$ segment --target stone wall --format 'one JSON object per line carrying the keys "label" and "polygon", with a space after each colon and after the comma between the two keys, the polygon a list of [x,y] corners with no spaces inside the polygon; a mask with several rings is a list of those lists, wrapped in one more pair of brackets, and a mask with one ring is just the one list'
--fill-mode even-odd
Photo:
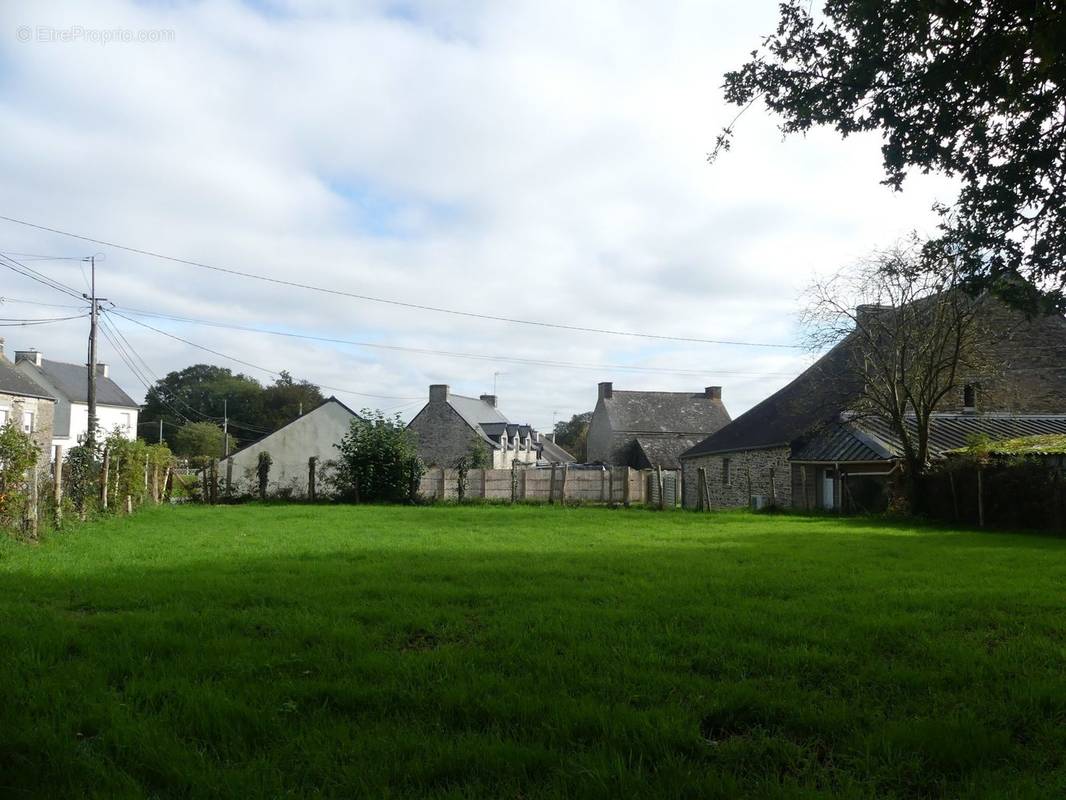
{"label": "stone wall", "polygon": [[482,441],[460,415],[445,401],[432,399],[410,423],[407,428],[415,435],[419,456],[427,466],[450,466],[460,457],[469,451],[472,440]]}
{"label": "stone wall", "polygon": [[0,393],[0,407],[8,410],[8,419],[14,421],[21,431],[23,411],[31,411],[34,415],[34,427],[31,437],[40,450],[39,466],[45,469],[51,460],[54,425],[55,401]]}
{"label": "stone wall", "polygon": [[[776,504],[783,507],[791,506],[792,494],[791,466],[789,460],[790,448],[782,447],[692,457],[683,459],[684,508],[697,508],[698,470],[702,466],[706,471],[706,478],[711,508],[748,507],[750,496],[757,495],[774,496]],[[723,466],[728,459],[730,474],[727,482],[723,477]],[[773,491],[771,491],[771,469],[773,473]]]}

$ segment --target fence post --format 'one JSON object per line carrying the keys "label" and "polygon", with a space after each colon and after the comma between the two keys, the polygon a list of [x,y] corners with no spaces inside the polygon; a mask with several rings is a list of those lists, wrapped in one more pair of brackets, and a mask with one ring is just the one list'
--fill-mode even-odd
{"label": "fence post", "polygon": [[63,492],[62,484],[63,458],[63,449],[62,445],[56,445],[54,449],[53,484],[53,517],[55,528],[61,527],[63,514],[62,510]]}
{"label": "fence post", "polygon": [[511,502],[512,504],[516,502],[518,498],[518,483],[517,460],[513,460],[511,464]]}
{"label": "fence post", "polygon": [[311,456],[308,461],[308,499],[313,503],[316,499],[316,475],[317,457]]}
{"label": "fence post", "polygon": [[631,481],[631,474],[632,468],[626,465],[623,469],[623,504],[627,509],[630,505],[631,499],[631,489],[630,485]]}
{"label": "fence post", "polygon": [[144,494],[146,499],[147,499],[149,487],[149,458],[146,454],[145,458],[144,469]]}
{"label": "fence post", "polygon": [[480,495],[481,499],[486,499],[487,495],[487,469],[484,467],[481,468],[480,483]]}
{"label": "fence post", "polygon": [[37,466],[35,462],[29,469],[29,473],[26,477],[27,491],[27,501],[23,523],[23,534],[32,540],[38,539],[38,471]]}
{"label": "fence post", "polygon": [[521,481],[520,496],[523,501],[528,497],[528,480],[529,470],[525,469],[521,471]]}
{"label": "fence post", "polygon": [[108,506],[108,489],[109,481],[110,449],[105,447],[103,452],[100,482],[100,505],[102,510],[107,510]]}
{"label": "fence post", "polygon": [[561,484],[559,494],[559,498],[560,504],[565,505],[566,501],[566,495],[568,471],[568,465],[564,463],[561,466]]}
{"label": "fence post", "polygon": [[983,490],[983,482],[982,475],[983,471],[979,466],[977,469],[977,497],[978,517],[979,527],[984,527],[984,513]]}
{"label": "fence post", "polygon": [[696,502],[696,510],[700,512],[704,511],[704,493],[705,471],[705,467],[697,467],[697,482],[696,491],[697,495]]}
{"label": "fence post", "polygon": [[131,495],[127,494],[125,502],[125,512],[127,515],[131,515],[133,511],[133,503]]}
{"label": "fence post", "polygon": [[164,473],[162,484],[161,501],[169,501],[172,490],[172,466],[168,465]]}
{"label": "fence post", "polygon": [[675,497],[676,503],[680,508],[684,509],[684,465],[682,461],[676,473],[676,499]]}
{"label": "fence post", "polygon": [[776,507],[776,488],[775,469],[772,465],[769,469],[770,487],[770,496],[769,501],[771,509],[772,508]]}
{"label": "fence post", "polygon": [[551,466],[548,499],[548,504],[554,504],[555,479],[556,471],[556,463],[552,461]]}
{"label": "fence post", "polygon": [[217,503],[218,497],[218,474],[219,460],[212,458],[210,465],[210,502],[212,505]]}
{"label": "fence post", "polygon": [[607,488],[607,472],[605,467],[601,467],[601,479],[600,496],[601,502],[607,499],[605,496]]}
{"label": "fence post", "polygon": [[659,495],[659,510],[665,510],[665,488],[663,474],[661,465],[657,465],[657,480]]}
{"label": "fence post", "polygon": [[440,468],[440,482],[438,495],[438,499],[443,502],[446,498],[446,468],[442,465]]}
{"label": "fence post", "polygon": [[608,476],[608,506],[612,508],[615,506],[614,491],[614,466],[607,466],[606,468]]}

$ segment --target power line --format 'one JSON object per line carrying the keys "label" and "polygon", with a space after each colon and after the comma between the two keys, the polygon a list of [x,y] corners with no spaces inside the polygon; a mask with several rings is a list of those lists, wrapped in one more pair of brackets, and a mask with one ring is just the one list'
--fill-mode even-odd
{"label": "power line", "polygon": [[354,299],[431,312],[478,319],[587,333],[655,340],[736,346],[793,349],[803,349],[802,345],[676,336],[597,328],[508,317],[447,308],[385,298],[278,278],[167,255],[157,252],[116,243],[0,215],[2,220],[44,231],[171,262],[268,283]]}
{"label": "power line", "polygon": [[56,290],[80,300],[82,296],[76,290],[37,271],[8,256],[0,253],[0,264],[16,273]]}
{"label": "power line", "polygon": [[15,298],[4,296],[0,296],[0,305],[7,303],[12,303],[34,305],[46,307],[69,309],[87,309],[87,305],[77,305],[49,303],[38,301]]}
{"label": "power line", "polygon": [[[483,354],[409,347],[282,331],[265,328],[218,322],[116,306],[120,310],[130,314],[170,320],[185,323],[283,337],[401,352],[485,361],[515,363],[515,364],[601,371],[616,370],[658,374],[702,376],[712,372],[716,374],[752,377],[789,377],[792,373],[758,373],[730,370],[691,370],[609,364],[583,363],[490,354]],[[117,311],[111,311],[117,315],[166,335],[170,334],[132,319]],[[252,367],[236,358],[230,359]]]}
{"label": "power line", "polygon": [[[148,329],[167,337],[212,354],[265,373],[277,378],[281,371],[272,369],[246,361],[214,349],[205,346],[126,316],[114,310],[106,310],[109,315],[120,317],[132,323]],[[419,400],[424,398],[419,397],[379,395],[356,391],[343,387],[339,387],[321,383],[316,383],[320,388],[351,395],[365,397],[373,399],[400,400]]]}
{"label": "power line", "polygon": [[22,327],[51,324],[61,322],[77,319],[84,319],[88,314],[81,314],[64,317],[26,319],[0,318],[0,326],[7,327]]}

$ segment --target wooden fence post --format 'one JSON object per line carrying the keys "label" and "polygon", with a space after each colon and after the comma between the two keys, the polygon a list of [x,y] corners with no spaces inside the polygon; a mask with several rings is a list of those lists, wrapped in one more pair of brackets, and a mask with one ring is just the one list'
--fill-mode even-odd
{"label": "wooden fence post", "polygon": [[102,510],[108,509],[108,489],[109,481],[110,449],[105,447],[103,451],[100,481],[100,505]]}
{"label": "wooden fence post", "polygon": [[63,470],[63,449],[62,445],[56,445],[54,449],[53,484],[53,520],[56,528],[60,528],[62,524],[63,510],[62,511],[63,493],[62,478]]}
{"label": "wooden fence post", "polygon": [[311,456],[308,461],[308,497],[309,501],[314,502],[316,499],[316,475],[317,457]]}
{"label": "wooden fence post", "polygon": [[697,495],[696,510],[700,512],[705,511],[704,500],[705,468],[703,467],[697,467],[697,488],[696,486]]}
{"label": "wooden fence post", "polygon": [[37,466],[35,462],[30,468],[26,477],[27,501],[23,523],[23,534],[31,540],[36,540],[38,536],[38,471]]}
{"label": "wooden fence post", "polygon": [[984,516],[983,485],[982,470],[979,466],[977,469],[977,496],[978,518],[979,527],[983,528],[985,523]]}
{"label": "wooden fence post", "polygon": [[630,505],[631,499],[631,489],[630,485],[631,479],[631,467],[625,466],[623,469],[623,504],[627,509]]}
{"label": "wooden fence post", "polygon": [[173,473],[172,472],[172,466],[168,465],[166,468],[161,486],[162,490],[160,498],[161,501],[169,501],[171,496],[173,487],[172,484]]}
{"label": "wooden fence post", "polygon": [[559,494],[559,498],[560,504],[565,505],[566,501],[566,495],[568,471],[568,465],[564,463],[561,467],[561,484]]}
{"label": "wooden fence post", "polygon": [[602,502],[607,500],[607,472],[606,467],[601,467],[601,475],[600,498]]}
{"label": "wooden fence post", "polygon": [[659,510],[665,510],[665,485],[661,465],[657,465],[657,479],[659,495]]}
{"label": "wooden fence post", "polygon": [[131,495],[127,494],[125,500],[125,512],[127,515],[131,515],[133,511],[133,501]]}
{"label": "wooden fence post", "polygon": [[217,503],[218,497],[218,490],[219,460],[212,458],[210,464],[210,502],[212,505]]}
{"label": "wooden fence post", "polygon": [[480,485],[480,496],[483,500],[487,498],[487,468],[483,467],[481,468]]}
{"label": "wooden fence post", "polygon": [[511,503],[514,504],[518,498],[518,485],[517,462],[516,460],[511,462]]}
{"label": "wooden fence post", "polygon": [[772,465],[769,469],[770,487],[770,492],[769,503],[771,508],[776,507],[776,486],[775,469]]}
{"label": "wooden fence post", "polygon": [[608,478],[608,506],[612,508],[615,506],[614,489],[614,466],[606,466]]}
{"label": "wooden fence post", "polygon": [[146,454],[144,465],[144,491],[145,499],[147,499],[149,490],[149,458]]}
{"label": "wooden fence post", "polygon": [[443,502],[446,498],[446,468],[442,466],[440,468],[440,482],[438,494],[438,499]]}

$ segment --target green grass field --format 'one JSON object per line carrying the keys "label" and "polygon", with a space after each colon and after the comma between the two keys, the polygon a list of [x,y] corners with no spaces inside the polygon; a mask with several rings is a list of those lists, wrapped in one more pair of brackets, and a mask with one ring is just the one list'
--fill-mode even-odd
{"label": "green grass field", "polygon": [[847,519],[492,506],[423,508],[249,506],[157,509],[53,537],[38,547],[0,541],[0,797],[579,797],[1062,797],[1066,792],[1066,540],[1031,535],[944,531]]}

